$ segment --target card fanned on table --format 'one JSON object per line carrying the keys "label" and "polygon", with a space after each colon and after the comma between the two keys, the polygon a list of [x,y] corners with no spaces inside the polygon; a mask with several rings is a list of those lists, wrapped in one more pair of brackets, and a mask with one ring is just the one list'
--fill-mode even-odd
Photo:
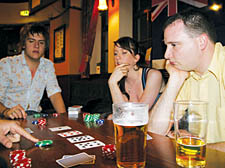
{"label": "card fanned on table", "polygon": [[66,130],[73,129],[71,127],[67,126],[61,126],[57,127],[49,128],[49,130],[53,132]]}
{"label": "card fanned on table", "polygon": [[84,134],[82,132],[75,130],[66,132],[60,133],[58,133],[59,136],[64,137],[68,137],[77,135]]}
{"label": "card fanned on table", "polygon": [[80,136],[76,137],[68,138],[67,139],[69,142],[74,143],[82,142],[91,140],[95,139],[93,137],[88,135],[83,135],[85,136]]}
{"label": "card fanned on table", "polygon": [[88,149],[101,146],[105,146],[106,145],[102,142],[98,140],[94,140],[96,141],[85,142],[77,144],[73,144],[81,150]]}

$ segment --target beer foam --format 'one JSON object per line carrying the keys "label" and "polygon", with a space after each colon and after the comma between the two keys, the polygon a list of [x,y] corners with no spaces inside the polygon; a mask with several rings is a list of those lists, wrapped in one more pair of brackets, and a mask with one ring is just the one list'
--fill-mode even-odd
{"label": "beer foam", "polygon": [[148,120],[132,120],[126,119],[128,120],[121,119],[117,119],[113,121],[113,123],[118,125],[125,126],[139,126],[146,125],[148,122]]}

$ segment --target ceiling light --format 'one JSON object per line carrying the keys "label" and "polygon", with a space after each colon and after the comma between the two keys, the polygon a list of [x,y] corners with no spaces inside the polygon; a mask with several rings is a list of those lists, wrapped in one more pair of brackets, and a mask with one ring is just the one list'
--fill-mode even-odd
{"label": "ceiling light", "polygon": [[20,16],[29,16],[29,10],[23,10],[21,11],[20,12]]}

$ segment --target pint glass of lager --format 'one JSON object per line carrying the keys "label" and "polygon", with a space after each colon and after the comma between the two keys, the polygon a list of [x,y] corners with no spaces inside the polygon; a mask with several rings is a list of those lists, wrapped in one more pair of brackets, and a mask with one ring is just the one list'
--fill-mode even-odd
{"label": "pint glass of lager", "polygon": [[179,166],[184,167],[192,168],[199,167],[205,167],[206,163],[206,145],[207,123],[207,102],[201,101],[178,101],[174,103],[174,121],[176,140],[176,161]]}
{"label": "pint glass of lager", "polygon": [[147,135],[148,113],[148,104],[136,103],[120,103],[118,104],[113,104],[113,118],[115,138],[116,149],[117,165],[120,168],[143,168],[145,167],[146,157],[146,139]]}

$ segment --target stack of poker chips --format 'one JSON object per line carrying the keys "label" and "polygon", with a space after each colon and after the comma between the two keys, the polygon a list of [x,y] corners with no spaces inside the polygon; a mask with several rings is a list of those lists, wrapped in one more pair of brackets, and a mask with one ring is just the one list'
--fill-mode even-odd
{"label": "stack of poker chips", "polygon": [[115,145],[111,144],[109,144],[102,147],[102,154],[104,158],[114,160],[116,157],[116,149]]}
{"label": "stack of poker chips", "polygon": [[99,121],[100,115],[101,114],[86,114],[84,117],[84,121],[87,122],[96,122],[98,119]]}
{"label": "stack of poker chips", "polygon": [[42,140],[44,141],[40,141],[35,144],[36,147],[43,147],[48,146],[53,144],[53,141],[51,140]]}
{"label": "stack of poker chips", "polygon": [[38,120],[34,120],[33,119],[32,124],[37,125],[38,124]]}
{"label": "stack of poker chips", "polygon": [[38,120],[38,125],[41,126],[45,126],[47,123],[46,119],[44,118]]}
{"label": "stack of poker chips", "polygon": [[96,119],[96,124],[101,125],[105,124],[104,123],[104,119],[98,119],[97,121]]}
{"label": "stack of poker chips", "polygon": [[37,113],[38,114],[33,114],[33,118],[40,118],[41,116],[41,114]]}
{"label": "stack of poker chips", "polygon": [[13,150],[15,151],[11,151],[9,156],[10,160],[10,162],[14,168],[30,168],[31,166],[31,158],[26,158],[26,154],[25,150]]}
{"label": "stack of poker chips", "polygon": [[58,117],[60,115],[57,113],[53,113],[53,117]]}

